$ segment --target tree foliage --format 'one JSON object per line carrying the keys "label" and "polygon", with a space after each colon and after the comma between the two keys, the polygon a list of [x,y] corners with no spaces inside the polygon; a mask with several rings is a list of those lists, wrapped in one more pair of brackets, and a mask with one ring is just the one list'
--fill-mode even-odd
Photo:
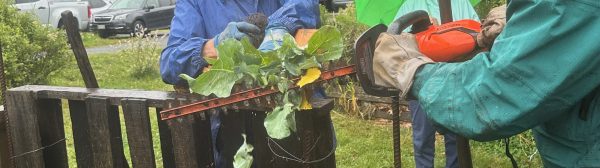
{"label": "tree foliage", "polygon": [[6,0],[0,0],[0,42],[2,46],[4,63],[8,87],[14,87],[29,84],[44,84],[48,81],[48,75],[64,66],[70,55],[68,51],[66,39],[63,32],[41,25],[38,20],[29,13],[20,13]]}

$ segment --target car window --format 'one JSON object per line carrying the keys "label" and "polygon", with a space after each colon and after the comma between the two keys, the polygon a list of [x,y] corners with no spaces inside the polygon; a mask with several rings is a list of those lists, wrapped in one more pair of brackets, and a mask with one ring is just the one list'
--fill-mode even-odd
{"label": "car window", "polygon": [[113,5],[109,8],[112,9],[141,9],[144,3],[144,0],[117,0],[117,1],[113,3]]}
{"label": "car window", "polygon": [[171,1],[169,0],[159,0],[160,5],[161,7],[170,6],[171,5]]}
{"label": "car window", "polygon": [[103,0],[86,0],[84,1],[88,1],[91,7],[94,8],[98,8],[103,7],[107,5]]}
{"label": "car window", "polygon": [[172,3],[170,4],[175,5],[176,4],[176,0],[171,0]]}
{"label": "car window", "polygon": [[15,2],[16,4],[27,3],[36,2],[40,0],[16,0]]}
{"label": "car window", "polygon": [[158,0],[147,0],[146,3],[146,7],[154,6],[155,8],[159,7],[159,3]]}

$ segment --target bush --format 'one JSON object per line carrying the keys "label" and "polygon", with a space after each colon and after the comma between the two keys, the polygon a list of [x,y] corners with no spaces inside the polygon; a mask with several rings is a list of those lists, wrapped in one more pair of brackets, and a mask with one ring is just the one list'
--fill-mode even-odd
{"label": "bush", "polygon": [[327,12],[327,10],[324,6],[320,6],[321,17],[321,21],[322,25],[330,25],[335,27],[342,32],[343,39],[344,43],[344,52],[343,56],[341,60],[351,63],[349,62],[353,56],[354,51],[353,46],[356,39],[365,31],[369,28],[367,25],[358,22],[356,18],[356,10],[354,5],[350,4],[344,9],[340,9],[338,13],[333,13]]}
{"label": "bush", "polygon": [[0,42],[3,48],[3,56],[8,88],[29,84],[46,84],[49,74],[63,67],[70,56],[66,40],[64,33],[58,31],[41,25],[38,20],[28,13],[20,13],[5,0],[0,0]]}
{"label": "bush", "polygon": [[162,48],[160,45],[159,39],[167,37],[165,36],[159,36],[155,34],[151,34],[143,37],[133,37],[126,40],[119,41],[120,43],[125,44],[126,47],[119,53],[119,57],[131,57],[135,58],[136,62],[131,62],[131,67],[132,67],[128,73],[134,78],[139,79],[143,79],[147,77],[154,77],[158,76],[158,64]]}
{"label": "bush", "polygon": [[492,8],[500,6],[505,4],[508,2],[505,0],[481,0],[481,2],[475,6],[475,9],[477,13],[480,18],[481,19],[485,18],[489,12]]}

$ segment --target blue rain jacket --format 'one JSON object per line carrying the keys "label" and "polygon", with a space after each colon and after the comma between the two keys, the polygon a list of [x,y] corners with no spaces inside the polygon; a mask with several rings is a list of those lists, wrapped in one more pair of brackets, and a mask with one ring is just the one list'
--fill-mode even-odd
{"label": "blue rain jacket", "polygon": [[177,75],[186,74],[196,78],[200,73],[202,68],[208,65],[201,53],[202,49],[205,43],[216,35],[222,32],[229,22],[244,21],[246,17],[253,13],[262,13],[269,16],[269,23],[267,27],[274,26],[284,26],[292,33],[301,28],[316,28],[319,21],[318,0],[178,0],[176,4],[175,15],[172,21],[168,43],[166,48],[162,52],[160,62],[160,71],[163,81],[170,84],[180,84],[186,82]]}
{"label": "blue rain jacket", "polygon": [[[417,97],[430,118],[439,126],[463,136],[480,141],[494,140],[511,136],[533,128],[534,137],[545,167],[600,167],[600,92],[594,91],[600,84],[600,0],[513,0],[508,4],[507,15],[508,21],[504,30],[496,40],[491,51],[476,55],[472,60],[460,63],[443,63],[427,64],[416,74],[414,84],[411,90],[413,96]],[[586,97],[591,99],[588,108],[582,109],[582,100]],[[588,110],[587,121],[579,118],[580,110]]]}

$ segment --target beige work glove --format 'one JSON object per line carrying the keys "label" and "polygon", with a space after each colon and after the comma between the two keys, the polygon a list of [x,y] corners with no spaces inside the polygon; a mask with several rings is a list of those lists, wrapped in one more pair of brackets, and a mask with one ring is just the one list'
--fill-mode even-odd
{"label": "beige work glove", "polygon": [[374,80],[376,85],[387,87],[394,87],[400,90],[400,97],[404,99],[409,91],[413,82],[413,78],[417,70],[422,64],[433,63],[433,61],[419,52],[417,43],[413,34],[407,33],[403,33],[399,35],[394,35],[386,33],[382,33],[378,38],[376,45],[373,61]]}
{"label": "beige work glove", "polygon": [[504,28],[506,24],[506,4],[498,7],[494,8],[489,12],[487,17],[482,21],[482,27],[481,31],[477,36],[477,42],[479,47],[484,48],[491,48],[497,36],[501,33]]}

